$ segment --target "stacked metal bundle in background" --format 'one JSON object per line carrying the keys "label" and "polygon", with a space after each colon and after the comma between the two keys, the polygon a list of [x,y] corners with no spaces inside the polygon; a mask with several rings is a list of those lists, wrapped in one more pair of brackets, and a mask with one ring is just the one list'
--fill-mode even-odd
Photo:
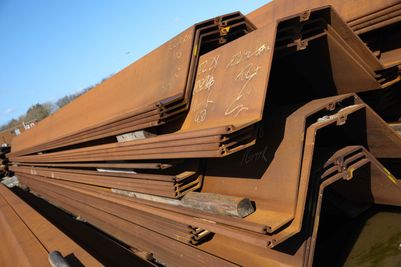
{"label": "stacked metal bundle in background", "polygon": [[[149,263],[171,266],[325,266],[339,259],[338,254],[326,252],[333,224],[346,218],[357,218],[378,205],[401,207],[401,136],[396,132],[401,114],[401,34],[400,1],[296,1],[276,0],[245,16],[239,13],[228,14],[196,24],[42,121],[36,127],[12,139],[9,168],[18,178],[20,186],[112,237]],[[4,198],[16,198],[2,189]]]}

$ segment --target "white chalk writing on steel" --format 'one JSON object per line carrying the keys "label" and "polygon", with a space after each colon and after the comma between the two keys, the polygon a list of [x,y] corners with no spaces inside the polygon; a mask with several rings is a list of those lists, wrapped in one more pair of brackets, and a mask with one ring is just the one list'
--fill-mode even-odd
{"label": "white chalk writing on steel", "polygon": [[168,48],[170,50],[174,49],[184,43],[190,39],[190,33],[189,35],[188,33],[183,36],[179,36],[170,41]]}
{"label": "white chalk writing on steel", "polygon": [[[181,45],[188,41],[190,38],[190,34],[186,34],[183,36],[179,36],[170,41],[168,45],[168,49],[173,51],[171,52],[175,60],[177,61],[176,66],[174,70],[174,75],[172,76],[171,77],[177,80],[182,72],[183,57],[183,53],[181,49]],[[162,86],[162,90],[165,91],[170,90],[172,87],[171,79],[168,79],[168,80],[164,82]],[[167,69],[171,67],[167,65]]]}
{"label": "white chalk writing on steel", "polygon": [[238,52],[232,56],[229,62],[226,66],[226,68],[229,68],[239,64],[244,61],[249,59],[255,56],[257,57],[259,56],[266,51],[270,50],[270,48],[268,45],[264,44],[262,44],[262,45],[253,50],[249,50],[241,51]]}
{"label": "white chalk writing on steel", "polygon": [[252,90],[251,91],[252,88],[247,86],[253,78],[257,76],[258,72],[261,68],[260,66],[254,66],[253,62],[249,64],[245,66],[235,78],[235,80],[241,82],[242,86],[239,92],[232,102],[230,104],[225,111],[224,115],[228,116],[226,115],[234,114],[236,118],[242,111],[248,110],[248,108],[242,101],[244,97],[250,95]]}
{"label": "white chalk writing on steel", "polygon": [[203,92],[204,97],[200,97],[199,100],[195,100],[194,102],[195,115],[194,120],[197,124],[206,120],[208,108],[210,104],[214,103],[214,100],[212,98],[213,87],[215,83],[215,79],[213,73],[217,66],[219,62],[220,54],[213,57],[205,60],[198,65],[198,70],[197,74],[198,78],[195,83],[193,93],[194,96],[199,94]]}
{"label": "white chalk writing on steel", "polygon": [[252,58],[259,57],[265,52],[270,50],[269,46],[265,44],[261,44],[254,49],[240,51],[233,55],[226,66],[227,69],[238,65],[242,63],[246,65],[240,69],[239,73],[234,73],[234,80],[240,83],[241,87],[238,93],[235,97],[230,103],[224,113],[225,116],[230,115],[237,117],[240,113],[249,109],[246,105],[247,96],[251,95],[252,91],[252,87],[248,84],[256,77],[259,71],[262,67],[258,65],[251,61],[247,61]]}

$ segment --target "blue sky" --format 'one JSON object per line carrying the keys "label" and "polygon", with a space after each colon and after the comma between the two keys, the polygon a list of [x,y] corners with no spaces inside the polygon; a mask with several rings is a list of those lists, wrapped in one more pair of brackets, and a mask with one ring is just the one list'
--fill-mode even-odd
{"label": "blue sky", "polygon": [[98,82],[123,68],[195,23],[216,16],[238,10],[246,14],[268,2],[267,0],[205,0],[201,1],[155,0],[140,1],[118,0],[112,1],[78,0],[0,0],[0,125],[23,114],[33,104],[56,100],[65,95],[79,91]]}

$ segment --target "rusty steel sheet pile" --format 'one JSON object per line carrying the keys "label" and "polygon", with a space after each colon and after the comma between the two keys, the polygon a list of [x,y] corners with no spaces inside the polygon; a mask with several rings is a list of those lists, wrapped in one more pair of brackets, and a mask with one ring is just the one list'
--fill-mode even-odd
{"label": "rusty steel sheet pile", "polygon": [[331,6],[338,11],[342,18],[355,33],[361,37],[378,57],[384,66],[388,67],[401,64],[401,58],[400,54],[401,44],[398,34],[401,26],[401,4],[399,0],[379,0],[375,1],[365,0],[352,0],[348,1],[338,0],[321,0],[299,1],[275,0],[256,10],[246,16],[259,28],[269,24],[266,22],[277,17],[284,18],[300,12],[306,11],[323,6]]}
{"label": "rusty steel sheet pile", "polygon": [[66,258],[66,264],[73,264],[79,262],[85,266],[102,266],[97,260],[48,221],[3,185],[0,185],[0,228],[2,239],[2,251],[0,254],[0,261],[2,266],[50,266],[49,258],[49,254],[56,251]]}
{"label": "rusty steel sheet pile", "polygon": [[[223,45],[253,30],[254,26],[249,23],[240,13],[233,13],[200,23],[190,28],[152,52],[126,68],[64,108],[54,114],[48,119],[42,121],[40,128],[33,129],[28,135],[20,136],[13,147],[18,154],[35,152],[82,143],[124,133],[138,129],[152,128],[176,117],[188,109],[188,99],[192,93],[194,69],[198,68],[198,57],[210,50]],[[54,127],[55,123],[59,125],[64,124],[65,128]],[[105,107],[100,112],[96,109],[100,105]],[[135,97],[126,97],[134,93]],[[144,87],[148,93],[143,94]],[[94,98],[100,100],[94,102]],[[43,135],[45,128],[47,133]],[[109,103],[120,103],[115,105]],[[158,80],[153,77],[160,77]]]}
{"label": "rusty steel sheet pile", "polygon": [[389,32],[399,32],[401,2],[393,0],[302,1],[275,0],[245,16],[236,12],[196,24],[39,123],[36,127],[14,138],[8,156],[8,171],[17,176],[20,186],[116,239],[137,255],[152,263],[170,266],[318,266],[327,235],[327,214],[351,220],[376,207],[391,206],[401,210],[401,136],[398,131],[401,116],[400,41],[389,46]]}
{"label": "rusty steel sheet pile", "polygon": [[12,139],[13,139],[14,135],[13,134],[10,130],[6,129],[8,130],[1,131],[0,134],[0,145],[1,145],[5,146],[10,144]]}

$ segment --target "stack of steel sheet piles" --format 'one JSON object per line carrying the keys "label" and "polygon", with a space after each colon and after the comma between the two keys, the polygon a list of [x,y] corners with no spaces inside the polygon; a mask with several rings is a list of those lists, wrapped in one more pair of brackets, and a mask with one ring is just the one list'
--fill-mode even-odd
{"label": "stack of steel sheet piles", "polygon": [[[200,23],[189,28],[179,35],[115,75],[53,115],[48,119],[41,122],[41,127],[34,129],[27,134],[18,138],[14,145],[13,154],[21,155],[72,146],[85,146],[101,142],[111,142],[106,138],[111,136],[114,141],[116,135],[149,128],[151,132],[166,131],[172,131],[173,126],[169,125],[168,129],[155,129],[155,127],[176,119],[188,109],[189,99],[192,93],[194,74],[198,64],[198,60],[201,55],[215,48],[223,45],[252,31],[254,27],[239,13],[233,13]],[[54,127],[55,123],[64,127]],[[103,107],[100,111],[99,106]]]}
{"label": "stack of steel sheet piles", "polygon": [[[0,260],[1,266],[76,266],[80,265],[89,266],[101,266],[101,264],[77,244],[69,238],[43,217],[5,187],[6,186],[0,185],[0,228],[2,239],[2,248],[0,254]],[[56,263],[61,264],[65,265],[56,265]]]}
{"label": "stack of steel sheet piles", "polygon": [[[169,266],[311,266],[321,261],[314,251],[320,251],[327,235],[326,213],[351,220],[380,205],[401,206],[401,138],[388,123],[400,120],[401,84],[398,67],[371,51],[363,41],[364,34],[373,34],[396,23],[399,5],[396,1],[378,1],[371,4],[366,1],[296,1],[276,0],[246,16],[233,13],[197,24],[190,28],[38,124],[34,129],[15,138],[12,143],[10,170],[18,177],[20,184],[51,203],[71,213],[120,241],[134,251],[146,252],[147,260]],[[366,5],[356,11],[355,6],[362,3]]]}
{"label": "stack of steel sheet piles", "polygon": [[248,14],[248,18],[259,28],[267,24],[266,22],[273,17],[280,18],[284,18],[291,15],[326,5],[329,5],[336,9],[352,30],[362,38],[379,58],[383,65],[387,67],[395,65],[400,65],[401,61],[400,51],[401,47],[401,41],[398,34],[401,26],[401,3],[397,0],[379,0],[375,1],[363,0],[352,0],[348,1],[338,0],[316,0],[291,2],[286,0],[275,0],[256,10]]}

